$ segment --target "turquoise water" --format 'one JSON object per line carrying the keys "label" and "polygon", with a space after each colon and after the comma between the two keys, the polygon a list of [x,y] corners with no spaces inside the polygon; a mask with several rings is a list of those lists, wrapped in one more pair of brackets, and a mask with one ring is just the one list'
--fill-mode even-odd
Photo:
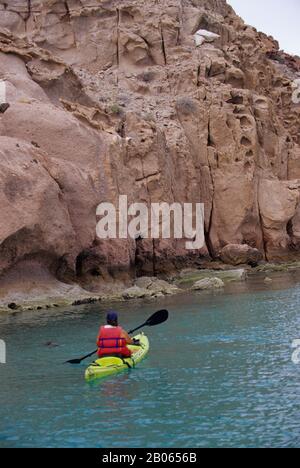
{"label": "turquoise water", "polygon": [[[97,329],[104,316],[104,306],[94,305],[85,308],[22,314],[18,313],[0,319],[0,338],[6,341],[8,349],[7,365],[0,365],[0,447],[201,447],[300,447],[300,367],[291,362],[292,341],[300,337],[300,286],[280,291],[265,290],[187,295],[146,304],[136,303],[119,306],[123,325],[130,328],[140,324],[155,310],[167,307],[170,312],[170,319],[166,324],[147,330],[151,345],[150,356],[136,369],[92,385],[85,383],[83,376],[85,365],[75,366],[63,364],[65,360],[83,355],[93,350]],[[44,345],[49,341],[55,342],[60,346],[51,348]]]}

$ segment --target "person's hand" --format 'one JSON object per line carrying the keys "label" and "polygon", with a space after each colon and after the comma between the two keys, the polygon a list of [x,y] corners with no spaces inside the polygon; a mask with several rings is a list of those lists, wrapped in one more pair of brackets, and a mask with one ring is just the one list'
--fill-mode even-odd
{"label": "person's hand", "polygon": [[138,346],[140,345],[140,341],[137,339],[133,338],[132,342],[133,340],[133,345]]}

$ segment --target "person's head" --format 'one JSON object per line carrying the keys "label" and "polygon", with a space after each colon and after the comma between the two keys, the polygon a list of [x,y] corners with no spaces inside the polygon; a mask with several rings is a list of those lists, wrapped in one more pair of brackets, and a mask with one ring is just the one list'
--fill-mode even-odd
{"label": "person's head", "polygon": [[108,311],[106,319],[107,319],[107,324],[113,326],[118,326],[118,316],[117,312],[111,310],[109,311]]}

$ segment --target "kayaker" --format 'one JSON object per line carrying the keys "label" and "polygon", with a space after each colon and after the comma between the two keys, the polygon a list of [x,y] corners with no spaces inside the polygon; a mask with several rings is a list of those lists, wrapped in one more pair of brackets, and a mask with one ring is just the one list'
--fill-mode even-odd
{"label": "kayaker", "polygon": [[117,312],[113,311],[109,311],[106,318],[107,324],[100,327],[99,333],[97,338],[98,354],[99,357],[109,356],[126,357],[130,357],[132,353],[130,349],[126,346],[129,344],[135,344],[135,341],[131,339],[127,332],[123,328],[118,325],[118,316]]}

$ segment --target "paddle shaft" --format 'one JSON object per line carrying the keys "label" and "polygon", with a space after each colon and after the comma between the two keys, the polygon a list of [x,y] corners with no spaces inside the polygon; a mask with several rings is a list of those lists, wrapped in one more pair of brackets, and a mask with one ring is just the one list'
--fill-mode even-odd
{"label": "paddle shaft", "polygon": [[129,331],[128,334],[131,334],[147,325],[148,325],[146,321],[145,323],[134,329]]}

